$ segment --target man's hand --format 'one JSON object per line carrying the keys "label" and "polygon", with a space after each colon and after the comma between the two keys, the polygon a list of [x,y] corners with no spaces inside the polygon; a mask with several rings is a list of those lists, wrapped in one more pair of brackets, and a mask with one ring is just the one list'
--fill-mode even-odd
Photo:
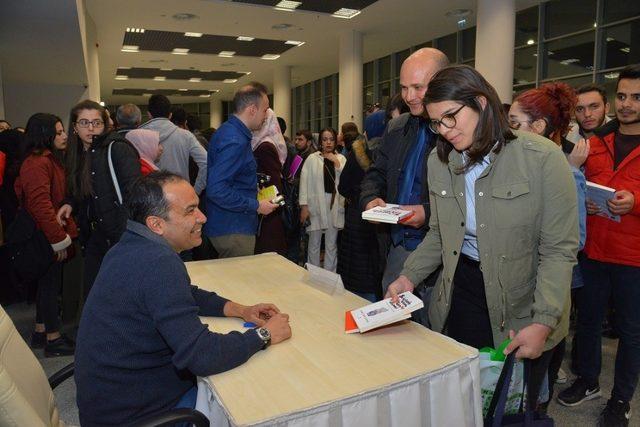
{"label": "man's hand", "polygon": [[635,201],[634,194],[626,190],[621,190],[616,192],[613,199],[607,201],[608,207],[611,213],[615,215],[624,215],[629,213],[633,208]]}
{"label": "man's hand", "polygon": [[375,198],[366,205],[365,210],[369,210],[377,206],[380,206],[385,207],[386,205],[385,201],[380,198]]}
{"label": "man's hand", "polygon": [[271,344],[276,344],[281,342],[291,337],[292,332],[289,323],[289,316],[286,314],[280,313],[276,314],[269,319],[263,327],[267,329],[270,333],[271,337]]}
{"label": "man's hand", "polygon": [[400,275],[395,281],[390,284],[388,288],[386,293],[385,298],[392,298],[392,302],[397,303],[398,301],[398,295],[404,292],[409,291],[414,291],[415,286],[406,276]]}
{"label": "man's hand", "polygon": [[261,200],[263,201],[259,201],[259,206],[257,210],[258,213],[266,216],[270,214],[276,209],[280,206],[276,204],[275,204],[268,200]]}
{"label": "man's hand", "polygon": [[586,199],[586,208],[587,214],[591,215],[596,214],[600,212],[600,207],[595,203],[589,199]]}
{"label": "man's hand", "polygon": [[251,322],[259,326],[264,326],[267,321],[275,315],[280,313],[280,311],[274,304],[268,303],[261,303],[251,306],[243,306],[240,316],[247,322]]}
{"label": "man's hand", "polygon": [[517,347],[516,358],[536,359],[542,354],[545,342],[552,329],[544,324],[534,323],[519,331],[517,334],[511,329],[509,335],[512,340],[511,342],[504,351],[505,356],[510,353]]}
{"label": "man's hand", "polygon": [[406,220],[401,222],[400,224],[416,228],[422,227],[425,223],[426,218],[425,217],[425,211],[423,205],[405,205],[400,207],[401,209],[406,210],[410,210],[414,212],[413,216]]}
{"label": "man's hand", "polygon": [[580,139],[575,145],[572,151],[568,156],[568,160],[570,164],[576,168],[580,168],[587,158],[589,154],[590,146],[589,141],[584,139]]}
{"label": "man's hand", "polygon": [[334,153],[326,153],[322,154],[323,157],[333,162],[335,167],[338,168],[340,167],[340,162],[336,154]]}
{"label": "man's hand", "polygon": [[72,207],[68,204],[63,204],[65,205],[61,206],[56,215],[56,219],[58,223],[62,226],[66,226],[66,221],[70,216],[72,212]]}
{"label": "man's hand", "polygon": [[301,205],[300,208],[301,208],[300,215],[300,223],[303,224],[304,224],[309,217],[310,215],[308,207],[308,205]]}

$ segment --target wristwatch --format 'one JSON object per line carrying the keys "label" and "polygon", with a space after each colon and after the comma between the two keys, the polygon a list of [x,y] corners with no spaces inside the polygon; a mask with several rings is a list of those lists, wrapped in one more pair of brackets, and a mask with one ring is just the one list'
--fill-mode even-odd
{"label": "wristwatch", "polygon": [[263,345],[262,350],[266,349],[271,343],[271,335],[268,329],[262,327],[256,329],[259,338],[263,341]]}

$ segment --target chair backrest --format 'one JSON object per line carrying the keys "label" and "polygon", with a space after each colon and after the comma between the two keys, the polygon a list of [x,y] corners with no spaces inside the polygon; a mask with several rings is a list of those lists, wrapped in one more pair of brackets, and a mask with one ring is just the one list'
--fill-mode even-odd
{"label": "chair backrest", "polygon": [[51,426],[56,427],[65,425],[60,421],[58,412],[55,406],[54,396],[42,366],[19,334],[10,318],[2,307],[0,307],[0,426]]}

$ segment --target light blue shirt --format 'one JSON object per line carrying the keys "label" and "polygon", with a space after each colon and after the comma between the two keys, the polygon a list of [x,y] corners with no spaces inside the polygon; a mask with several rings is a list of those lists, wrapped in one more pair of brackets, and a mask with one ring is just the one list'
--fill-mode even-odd
{"label": "light blue shirt", "polygon": [[[482,160],[471,167],[465,172],[465,193],[466,209],[465,232],[464,240],[461,249],[461,253],[479,262],[479,255],[476,230],[475,197],[475,183],[478,178],[490,164],[489,155],[488,153]],[[466,155],[463,151],[462,156],[464,162],[468,159]]]}

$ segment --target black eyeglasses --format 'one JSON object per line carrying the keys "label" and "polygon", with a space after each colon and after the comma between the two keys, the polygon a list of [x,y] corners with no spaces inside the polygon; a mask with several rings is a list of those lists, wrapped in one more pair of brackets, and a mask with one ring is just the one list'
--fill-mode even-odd
{"label": "black eyeglasses", "polygon": [[100,119],[96,119],[92,121],[90,121],[86,119],[81,119],[76,122],[76,123],[79,127],[84,128],[88,128],[91,124],[94,128],[98,128],[104,126],[104,122]]}
{"label": "black eyeglasses", "polygon": [[432,132],[436,134],[440,134],[439,129],[440,125],[441,125],[449,129],[455,127],[457,122],[455,116],[466,106],[462,104],[462,106],[453,112],[443,115],[440,120],[435,120],[433,119],[429,121],[429,127]]}

